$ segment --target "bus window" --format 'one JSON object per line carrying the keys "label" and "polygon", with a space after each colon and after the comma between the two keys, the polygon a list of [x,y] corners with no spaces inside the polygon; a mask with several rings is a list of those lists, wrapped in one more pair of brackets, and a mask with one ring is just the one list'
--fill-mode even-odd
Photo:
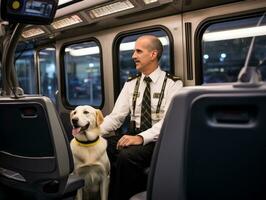
{"label": "bus window", "polygon": [[88,104],[92,106],[99,107],[102,105],[103,98],[103,94],[102,87],[103,89],[102,80],[102,71],[100,49],[99,45],[94,41],[85,42],[74,44],[69,45],[64,47],[64,57],[66,94],[67,103],[70,105],[86,105]]}
{"label": "bus window", "polygon": [[255,42],[251,54],[250,60],[248,66],[258,66],[261,70],[263,80],[266,80],[266,35],[265,33],[266,17],[260,16],[253,17],[216,23],[209,25],[203,34],[201,40],[202,51],[201,57],[202,65],[203,83],[236,82],[238,74],[245,63],[252,38],[255,36]]}
{"label": "bus window", "polygon": [[148,34],[157,36],[161,41],[164,47],[162,56],[160,60],[160,65],[162,69],[169,72],[172,71],[171,67],[170,50],[170,46],[169,37],[166,32],[167,31],[161,30],[155,30],[157,31],[152,31],[139,34],[137,33],[132,34],[121,37],[121,41],[119,45],[119,54],[118,58],[119,68],[117,71],[119,72],[119,89],[121,89],[128,78],[129,76],[133,76],[137,74],[136,67],[135,69],[135,64],[132,59],[133,51],[135,47],[135,42],[139,36]]}
{"label": "bus window", "polygon": [[55,52],[55,48],[51,47],[46,48],[42,49],[38,52],[38,54],[39,59],[38,60],[40,68],[40,83],[41,94],[45,96],[50,97],[53,102],[55,103],[55,93],[58,87],[57,84],[57,77],[55,65],[56,65],[55,62],[56,57]]}
{"label": "bus window", "polygon": [[23,89],[25,94],[36,94],[37,92],[36,70],[34,63],[34,51],[32,50],[27,50],[23,51],[16,51],[15,58],[15,66],[18,79],[19,86]]}

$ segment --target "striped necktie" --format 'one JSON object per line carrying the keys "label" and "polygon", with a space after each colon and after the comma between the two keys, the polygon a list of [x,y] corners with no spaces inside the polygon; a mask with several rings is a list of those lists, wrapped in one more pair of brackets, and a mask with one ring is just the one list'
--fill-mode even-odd
{"label": "striped necktie", "polygon": [[146,83],[146,87],[143,96],[141,110],[141,116],[140,131],[144,131],[148,129],[152,126],[151,111],[151,101],[150,86],[150,82],[152,81],[150,77],[145,77],[144,80]]}

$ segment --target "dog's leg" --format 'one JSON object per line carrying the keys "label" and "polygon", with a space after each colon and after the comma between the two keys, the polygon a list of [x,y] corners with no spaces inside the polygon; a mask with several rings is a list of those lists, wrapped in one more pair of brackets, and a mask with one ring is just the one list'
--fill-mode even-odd
{"label": "dog's leg", "polygon": [[101,198],[101,200],[108,200],[109,183],[109,175],[105,175],[102,180],[100,188]]}
{"label": "dog's leg", "polygon": [[102,172],[102,168],[98,165],[93,165],[91,166],[86,166],[78,169],[78,172],[79,176],[83,177],[85,181],[85,184],[83,188],[82,189],[82,200],[101,200],[100,185],[102,181],[102,175],[101,177]]}
{"label": "dog's leg", "polygon": [[84,189],[79,189],[77,192],[77,194],[75,200],[82,200],[82,195],[83,197],[82,192],[83,194],[82,190]]}

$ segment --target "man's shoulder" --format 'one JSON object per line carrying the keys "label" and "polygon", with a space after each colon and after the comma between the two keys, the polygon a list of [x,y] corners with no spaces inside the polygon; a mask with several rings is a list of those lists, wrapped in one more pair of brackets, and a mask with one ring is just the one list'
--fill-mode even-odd
{"label": "man's shoulder", "polygon": [[170,73],[166,72],[166,77],[171,80],[175,82],[182,79],[181,78],[181,77],[174,75]]}
{"label": "man's shoulder", "polygon": [[129,76],[127,80],[127,82],[129,82],[136,79],[137,78],[141,76],[141,73],[139,73],[133,76]]}

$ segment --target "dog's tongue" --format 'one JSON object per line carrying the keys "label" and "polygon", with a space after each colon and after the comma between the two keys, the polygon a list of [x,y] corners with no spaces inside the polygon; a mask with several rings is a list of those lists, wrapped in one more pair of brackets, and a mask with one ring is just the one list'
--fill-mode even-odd
{"label": "dog's tongue", "polygon": [[73,128],[72,130],[72,134],[73,136],[79,134],[79,133],[81,129],[81,127],[77,128]]}

